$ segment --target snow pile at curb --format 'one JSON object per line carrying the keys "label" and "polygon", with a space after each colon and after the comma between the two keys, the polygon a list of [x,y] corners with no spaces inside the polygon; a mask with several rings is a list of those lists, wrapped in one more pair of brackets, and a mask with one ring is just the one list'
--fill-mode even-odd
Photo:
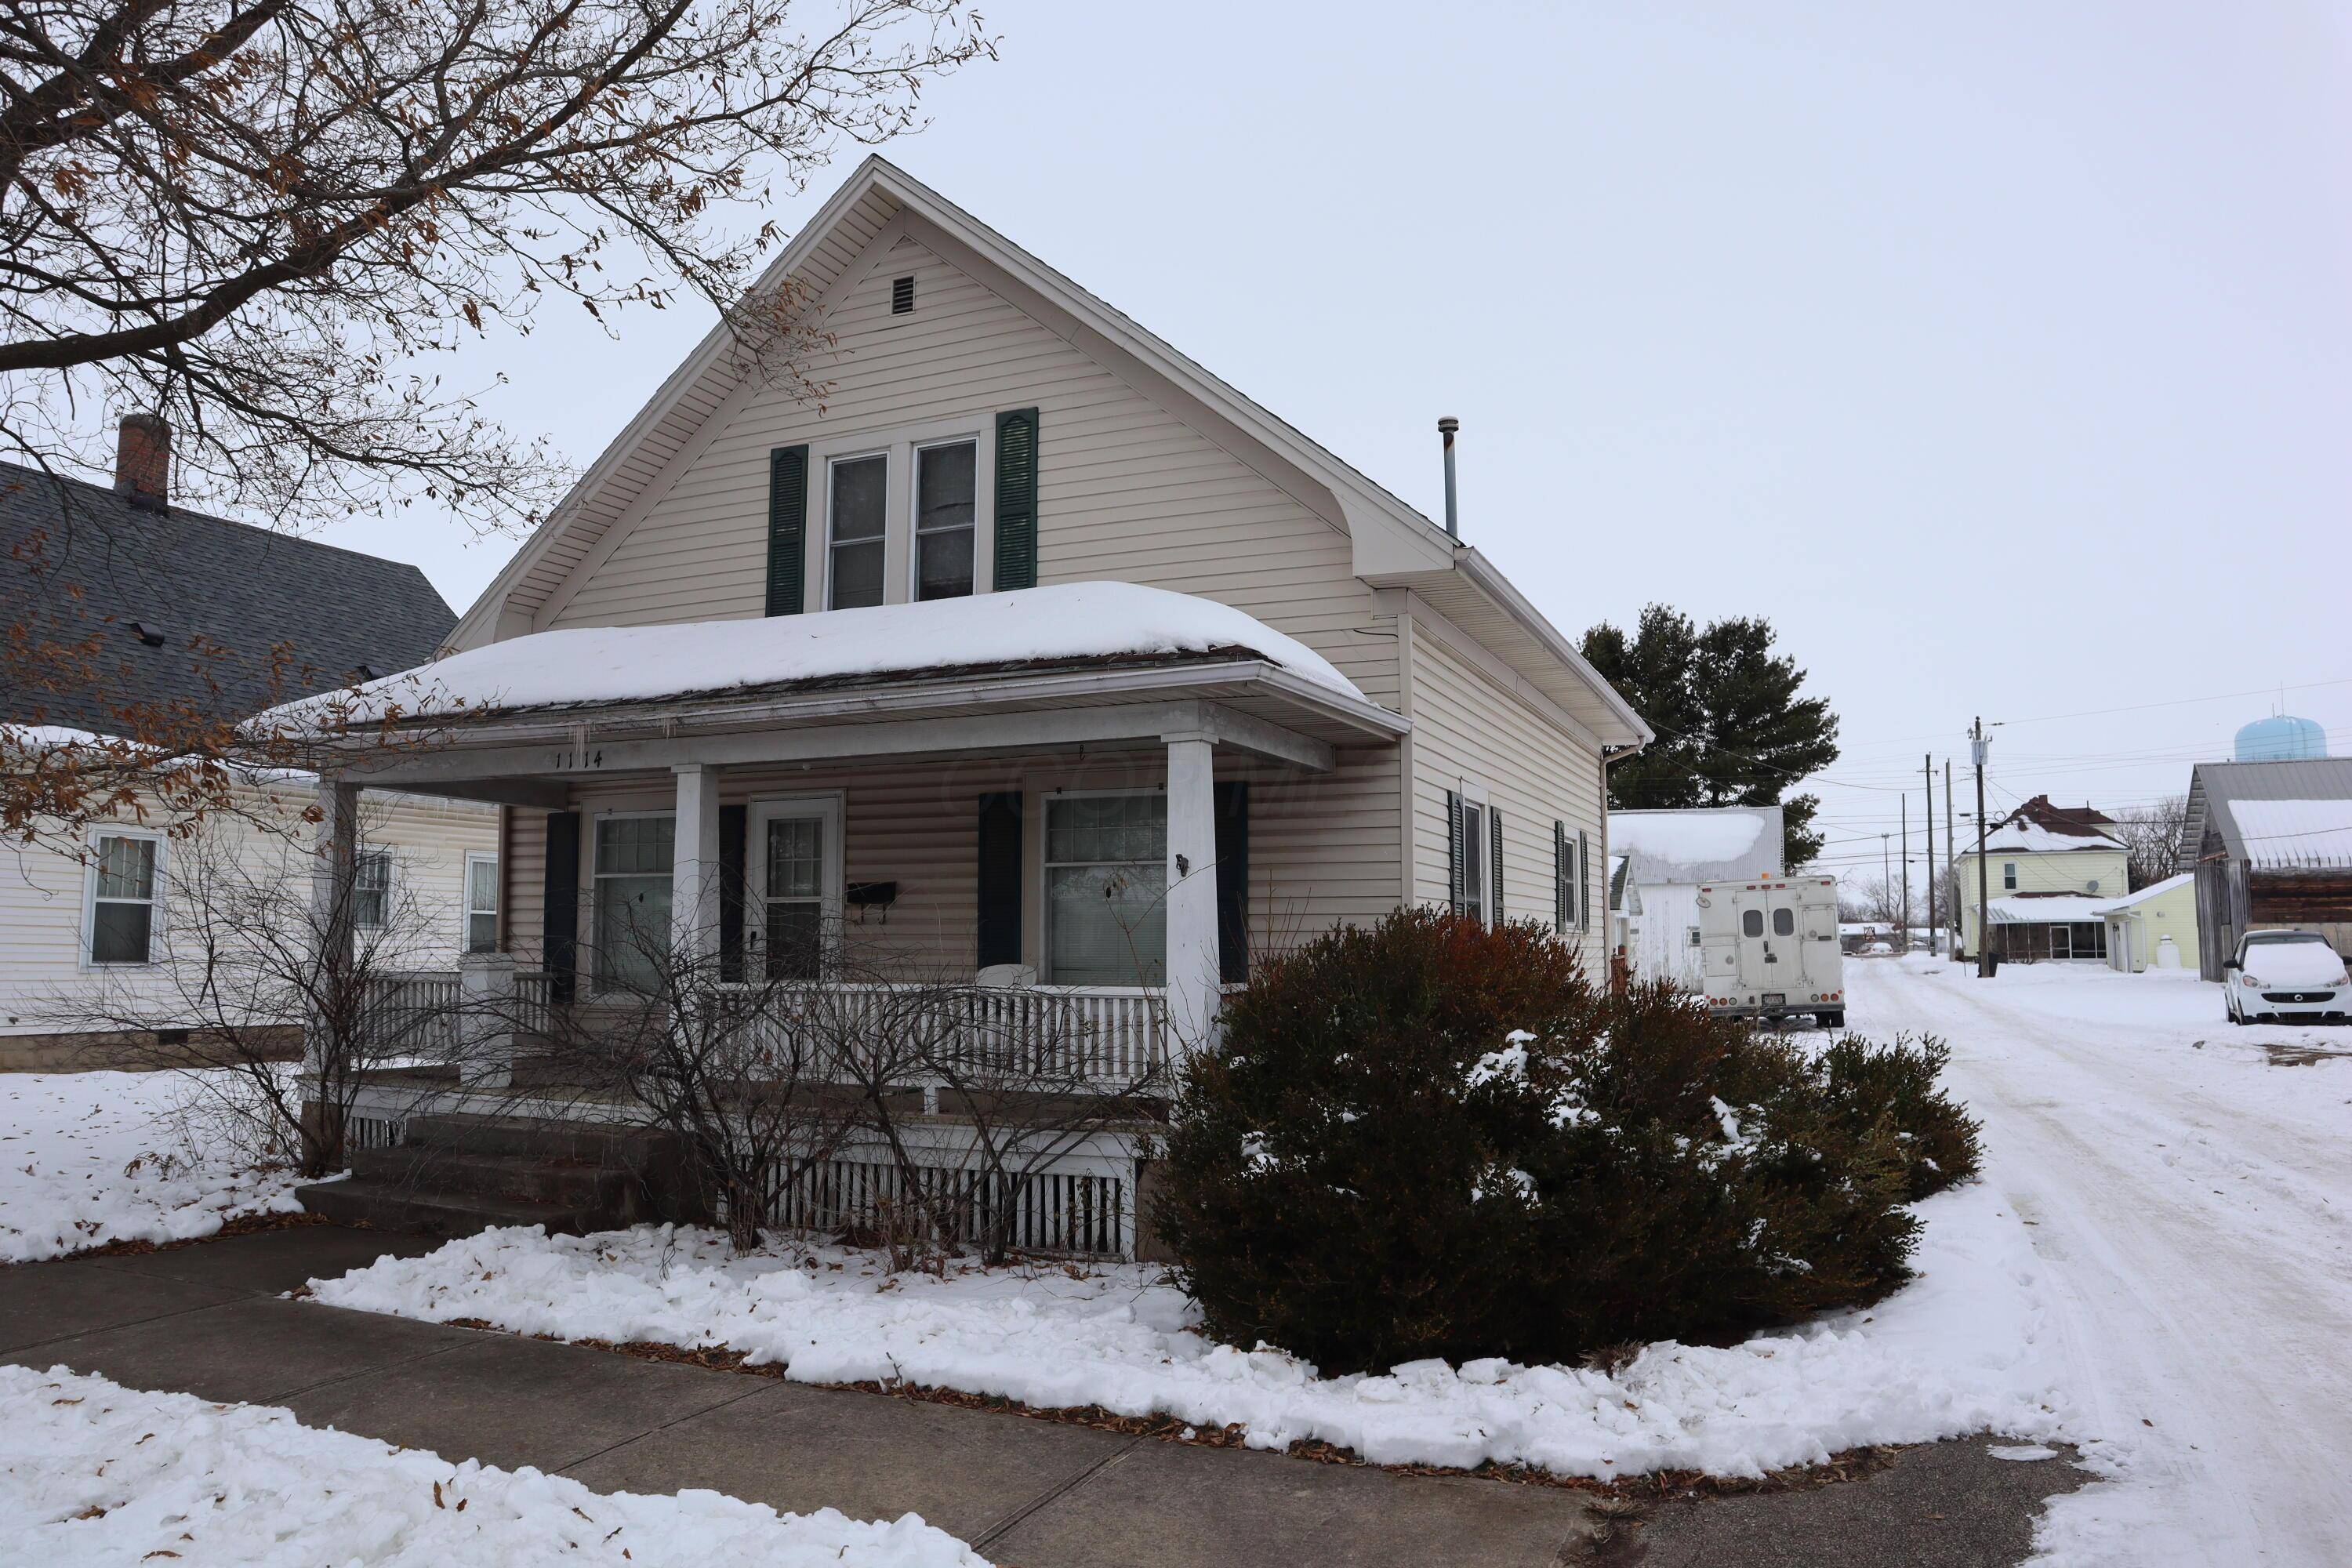
{"label": "snow pile at curb", "polygon": [[100,1377],[0,1366],[0,1516],[8,1520],[9,1562],[239,1563],[254,1568],[310,1568],[314,1563],[532,1568],[539,1564],[627,1563],[632,1568],[752,1562],[781,1568],[986,1568],[983,1559],[911,1513],[889,1524],[855,1522],[834,1510],[796,1516],[703,1489],[664,1496],[595,1493],[578,1482],[526,1468],[512,1472],[299,1424],[288,1410],[128,1390]]}
{"label": "snow pile at curb", "polygon": [[2055,1392],[2059,1352],[2036,1261],[2015,1218],[1981,1184],[1927,1200],[1918,1280],[1876,1308],[1725,1349],[1654,1343],[1613,1375],[1575,1367],[1425,1361],[1374,1375],[1318,1378],[1313,1366],[1279,1351],[1215,1344],[1195,1331],[1192,1303],[1150,1268],[982,1270],[891,1277],[842,1249],[731,1259],[717,1233],[647,1227],[583,1238],[543,1236],[537,1228],[493,1230],[415,1259],[388,1258],[312,1288],[322,1303],[434,1321],[477,1318],[509,1330],[566,1338],[734,1348],[809,1384],[899,1379],[1048,1407],[1098,1405],[1119,1414],[1245,1427],[1248,1446],[1278,1450],[1302,1439],[1338,1444],[1373,1462],[1473,1467],[1490,1460],[1599,1479],[1670,1468],[1749,1478],[1860,1445],[1922,1441],[1983,1430],[2032,1439],[2068,1436],[2068,1411]]}
{"label": "snow pile at curb", "polygon": [[187,1151],[166,1123],[179,1102],[202,1088],[196,1072],[102,1072],[9,1075],[0,1080],[0,1264],[33,1261],[122,1241],[169,1242],[211,1235],[234,1216],[301,1212],[291,1190],[301,1179],[288,1171],[255,1169],[218,1147]]}

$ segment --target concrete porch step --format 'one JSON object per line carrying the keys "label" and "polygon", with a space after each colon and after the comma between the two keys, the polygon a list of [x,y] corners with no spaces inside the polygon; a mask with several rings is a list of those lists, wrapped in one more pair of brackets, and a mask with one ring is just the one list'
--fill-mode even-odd
{"label": "concrete porch step", "polygon": [[634,1201],[644,1186],[635,1171],[584,1161],[551,1160],[516,1155],[470,1153],[430,1145],[404,1144],[390,1148],[352,1150],[348,1157],[353,1176],[417,1192],[508,1199],[594,1210],[611,1215],[617,1225],[636,1205]]}
{"label": "concrete porch step", "polygon": [[667,1157],[673,1142],[666,1133],[646,1129],[598,1127],[591,1124],[460,1113],[411,1115],[404,1121],[403,1145],[473,1155],[557,1161],[615,1169],[642,1170]]}
{"label": "concrete porch step", "polygon": [[365,1225],[379,1229],[451,1238],[467,1237],[495,1226],[543,1226],[551,1233],[587,1234],[611,1225],[600,1209],[476,1194],[421,1191],[407,1184],[356,1175],[341,1181],[313,1184],[296,1188],[295,1194],[308,1212],[344,1224]]}

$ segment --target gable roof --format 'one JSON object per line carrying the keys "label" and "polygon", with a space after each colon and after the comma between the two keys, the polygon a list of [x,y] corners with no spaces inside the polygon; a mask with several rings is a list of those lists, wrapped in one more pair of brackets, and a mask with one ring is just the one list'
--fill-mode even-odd
{"label": "gable roof", "polygon": [[[2087,805],[2078,808],[2055,807],[2044,794],[2027,800],[1988,830],[1983,847],[1988,853],[2060,853],[2088,850],[2122,851],[2125,847],[2112,833],[2113,819]],[[1960,858],[1973,853],[1978,846],[1968,844],[1961,847]]]}
{"label": "gable roof", "polygon": [[[0,721],[59,725],[109,734],[123,729],[122,709],[180,702],[221,718],[244,718],[270,701],[343,685],[364,665],[383,675],[428,660],[457,622],[454,613],[416,567],[174,506],[162,512],[136,506],[110,488],[0,462],[0,556],[38,562],[41,569],[0,571],[0,623],[35,622],[39,637],[65,645],[97,638],[96,681],[76,679],[65,692],[5,691]],[[291,658],[278,681],[272,680],[272,651],[282,643]],[[150,646],[132,633],[133,622],[162,634],[162,646]],[[192,651],[198,640],[220,650],[215,657]]]}
{"label": "gable roof", "polygon": [[2218,834],[2225,858],[2249,862],[2259,869],[2333,868],[2352,866],[2352,757],[2293,761],[2199,763],[2195,764],[2177,866],[2191,869],[2200,857],[2209,824]]}
{"label": "gable roof", "polygon": [[[1574,647],[1484,559],[1391,492],[1112,307],[877,154],[868,156],[752,286],[759,290],[792,284],[814,301],[848,277],[865,251],[893,222],[1163,405],[1236,458],[1273,476],[1350,541],[1355,569],[1369,583],[1419,592],[1612,746],[1646,743],[1652,731]],[[711,330],[597,459],[460,621],[452,641],[463,648],[537,628],[529,620],[608,535],[664,489],[668,472],[751,372],[723,322]]]}
{"label": "gable roof", "polygon": [[1780,805],[1612,811],[1607,819],[1612,854],[1623,853],[1627,862],[1627,880],[1635,885],[1689,884],[1780,876],[1785,842]]}

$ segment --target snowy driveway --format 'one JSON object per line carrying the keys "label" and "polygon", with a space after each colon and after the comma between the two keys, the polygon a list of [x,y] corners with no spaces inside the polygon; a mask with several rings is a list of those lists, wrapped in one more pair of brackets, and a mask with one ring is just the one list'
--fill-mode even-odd
{"label": "snowy driveway", "polygon": [[2352,1563],[2352,1029],[2228,1025],[2217,987],[2177,973],[2135,976],[2059,964],[2013,968],[1985,983],[1951,963],[1914,959],[1849,963],[1850,1023],[1864,1034],[1935,1033],[1952,1044],[1951,1084],[1985,1122],[1988,1179],[2027,1223],[2064,1321],[2071,1384],[2091,1427],[2125,1450],[2132,1479],[2057,1500],[2042,1542],[2060,1560],[2160,1564]]}

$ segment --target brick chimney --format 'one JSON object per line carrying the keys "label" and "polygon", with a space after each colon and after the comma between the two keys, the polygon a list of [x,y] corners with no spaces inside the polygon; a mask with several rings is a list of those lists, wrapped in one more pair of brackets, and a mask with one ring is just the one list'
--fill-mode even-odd
{"label": "brick chimney", "polygon": [[120,425],[114,489],[134,505],[155,510],[167,510],[170,504],[171,428],[160,414],[135,411],[123,416]]}

